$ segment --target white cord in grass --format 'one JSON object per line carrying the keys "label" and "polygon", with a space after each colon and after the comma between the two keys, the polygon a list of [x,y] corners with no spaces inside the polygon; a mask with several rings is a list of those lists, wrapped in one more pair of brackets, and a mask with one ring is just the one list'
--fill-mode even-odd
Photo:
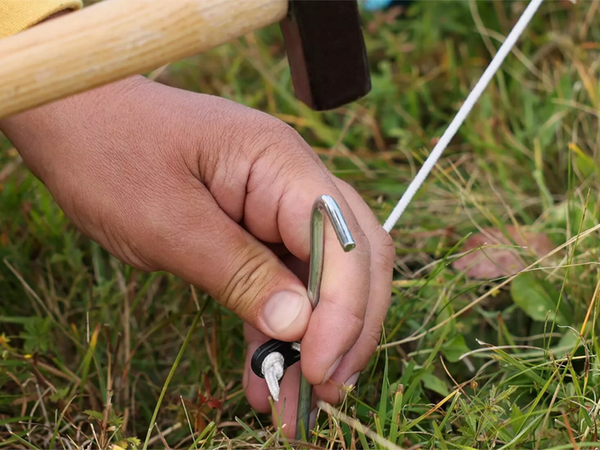
{"label": "white cord in grass", "polygon": [[489,83],[501,66],[504,60],[509,53],[543,1],[544,0],[532,0],[527,7],[515,25],[481,77],[448,127],[417,174],[382,227],[389,233],[394,227],[418,190],[421,186],[454,136]]}

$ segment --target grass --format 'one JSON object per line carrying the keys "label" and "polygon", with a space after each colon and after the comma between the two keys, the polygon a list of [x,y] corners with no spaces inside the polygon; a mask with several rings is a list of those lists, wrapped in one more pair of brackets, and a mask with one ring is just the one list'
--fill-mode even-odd
{"label": "grass", "polygon": [[[322,404],[313,448],[565,449],[597,448],[600,374],[598,332],[600,188],[599,1],[551,1],[545,4],[472,113],[393,233],[397,249],[394,301],[385,323],[385,341],[345,403],[335,409]],[[145,274],[124,266],[74,229],[41,184],[29,173],[7,141],[0,141],[0,316],[0,448],[141,448],[148,434],[148,448],[280,448],[268,418],[250,411],[241,388],[244,346],[238,319],[168,273]],[[382,223],[525,6],[525,2],[417,1],[401,19],[388,12],[363,16],[374,85],[369,97],[334,112],[313,113],[294,99],[278,27],[271,27],[197,57],[171,64],[159,77],[161,81],[192,90],[223,96],[265,111],[295,126],[335,174],[356,186]],[[529,269],[514,277],[478,282],[453,269],[451,262],[460,257],[463,240],[483,227],[502,229],[511,224],[548,234],[559,250],[539,259],[522,250]]]}

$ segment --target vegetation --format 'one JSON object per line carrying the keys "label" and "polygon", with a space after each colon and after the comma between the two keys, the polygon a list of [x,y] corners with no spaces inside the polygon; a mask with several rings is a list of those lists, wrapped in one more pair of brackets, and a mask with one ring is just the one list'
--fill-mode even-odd
{"label": "vegetation", "polygon": [[[573,3],[558,0],[546,2],[392,234],[397,246],[397,268],[383,345],[342,406],[320,411],[312,448],[567,449],[597,447],[600,379],[598,324],[600,193],[600,85],[600,25],[597,0]],[[1,141],[0,164],[0,448],[141,448],[150,430],[150,448],[280,448],[269,418],[250,411],[241,386],[244,346],[239,319],[165,272],[145,274],[124,266],[75,230],[40,183],[30,174],[8,142]],[[294,98],[278,26],[274,26],[202,55],[172,64],[149,75],[186,89],[223,96],[270,113],[293,125],[322,157],[331,170],[357,188],[383,222],[522,11],[526,1],[416,1],[401,15],[399,9],[363,15],[374,88],[367,98],[333,112],[313,113]],[[509,226],[545,234],[558,249],[540,256],[519,245],[501,244],[518,252],[528,268],[516,275],[480,281],[453,267],[468,236],[486,227],[506,233]],[[156,425],[149,430],[156,409]]]}

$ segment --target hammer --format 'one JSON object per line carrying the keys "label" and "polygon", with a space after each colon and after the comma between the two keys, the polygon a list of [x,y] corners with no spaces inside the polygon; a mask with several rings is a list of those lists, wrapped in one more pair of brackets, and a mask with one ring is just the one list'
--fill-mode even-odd
{"label": "hammer", "polygon": [[296,96],[313,110],[330,110],[351,102],[367,94],[371,87],[368,65],[356,0],[226,0],[106,0],[76,12],[48,21],[16,35],[0,40],[0,118],[4,117],[136,74],[144,73],[166,64],[210,49],[273,23],[280,21]]}

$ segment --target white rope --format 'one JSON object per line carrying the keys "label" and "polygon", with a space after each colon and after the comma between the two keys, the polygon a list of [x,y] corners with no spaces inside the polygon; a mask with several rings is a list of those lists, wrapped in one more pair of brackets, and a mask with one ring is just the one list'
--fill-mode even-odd
{"label": "white rope", "polygon": [[505,58],[509,53],[543,1],[544,0],[532,0],[527,7],[518,21],[515,25],[481,77],[436,145],[388,218],[382,227],[389,233],[398,221],[408,205],[429,174],[448,145],[489,83],[501,66]]}

